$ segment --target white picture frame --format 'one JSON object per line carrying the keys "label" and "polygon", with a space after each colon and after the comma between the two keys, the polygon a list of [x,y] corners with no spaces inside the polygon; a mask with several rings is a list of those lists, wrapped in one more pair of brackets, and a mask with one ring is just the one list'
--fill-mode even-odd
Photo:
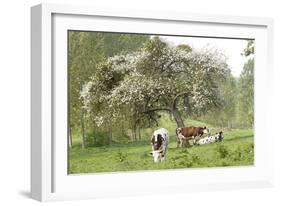
{"label": "white picture frame", "polygon": [[[267,111],[271,106],[270,90],[273,92],[271,80],[273,76],[273,31],[273,20],[268,18],[192,14],[186,13],[164,13],[158,12],[117,10],[105,8],[97,8],[51,4],[41,4],[31,8],[31,136],[31,197],[37,200],[44,201],[106,197],[130,195],[185,192],[194,191],[207,191],[215,189],[235,189],[249,187],[268,187],[273,185],[273,131],[269,129],[269,117]],[[67,108],[66,104],[67,98],[67,78],[66,74],[67,68],[67,40],[65,34],[68,29],[85,30],[112,31],[140,33],[177,34],[187,34],[197,36],[206,36],[236,38],[255,38],[255,166],[203,169],[187,169],[152,171],[128,172],[82,175],[67,175]],[[154,178],[166,179],[156,185],[150,183]],[[192,27],[192,31],[185,29]],[[266,134],[266,141],[262,140]],[[62,136],[66,138],[57,138]]]}

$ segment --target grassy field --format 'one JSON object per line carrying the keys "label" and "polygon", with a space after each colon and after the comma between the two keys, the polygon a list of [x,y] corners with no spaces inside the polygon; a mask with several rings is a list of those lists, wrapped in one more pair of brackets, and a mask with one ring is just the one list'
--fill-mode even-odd
{"label": "grassy field", "polygon": [[[149,153],[151,150],[149,139],[150,135],[142,141],[123,144],[114,144],[110,146],[94,147],[89,147],[83,150],[80,147],[76,146],[69,150],[69,173],[72,174],[83,173],[106,172],[128,171],[145,170],[171,169],[182,168],[216,167],[228,166],[254,165],[254,146],[253,129],[222,129],[224,132],[224,140],[221,142],[208,145],[195,146],[188,148],[176,148],[176,138],[174,128],[176,126],[170,125],[165,127],[170,131],[170,142],[166,162],[154,163],[152,158]],[[222,128],[217,128],[207,125],[210,129],[212,133],[218,132]],[[199,122],[192,121],[193,125],[199,126],[200,125],[205,125]],[[143,131],[143,135],[149,134],[153,130]]]}

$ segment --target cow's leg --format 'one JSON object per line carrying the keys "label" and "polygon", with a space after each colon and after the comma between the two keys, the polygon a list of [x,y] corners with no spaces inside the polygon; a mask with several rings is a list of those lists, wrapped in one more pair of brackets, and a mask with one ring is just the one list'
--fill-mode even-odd
{"label": "cow's leg", "polygon": [[188,139],[186,141],[186,147],[191,147],[191,146]]}
{"label": "cow's leg", "polygon": [[179,137],[177,137],[177,147],[178,149],[181,143],[181,141]]}
{"label": "cow's leg", "polygon": [[183,147],[187,147],[187,142],[189,141],[185,138],[183,141]]}
{"label": "cow's leg", "polygon": [[182,139],[181,146],[182,148],[185,147],[185,143],[186,145],[185,140],[186,139]]}
{"label": "cow's leg", "polygon": [[177,148],[180,147],[182,147],[182,143],[183,139],[182,141],[182,136],[178,135],[177,144]]}
{"label": "cow's leg", "polygon": [[194,136],[193,141],[193,145],[196,145],[198,139],[197,136]]}
{"label": "cow's leg", "polygon": [[194,137],[193,142],[193,146],[196,145],[196,139]]}
{"label": "cow's leg", "polygon": [[178,137],[177,142],[177,148],[178,146],[183,147],[183,145],[185,138],[182,134],[179,133],[177,137]]}
{"label": "cow's leg", "polygon": [[164,148],[163,153],[161,155],[161,161],[164,161],[166,156],[167,148]]}
{"label": "cow's leg", "polygon": [[182,147],[183,145],[183,141],[184,141],[181,137],[179,140],[179,147]]}
{"label": "cow's leg", "polygon": [[185,143],[185,139],[181,138],[181,145],[180,143],[181,148],[184,147]]}

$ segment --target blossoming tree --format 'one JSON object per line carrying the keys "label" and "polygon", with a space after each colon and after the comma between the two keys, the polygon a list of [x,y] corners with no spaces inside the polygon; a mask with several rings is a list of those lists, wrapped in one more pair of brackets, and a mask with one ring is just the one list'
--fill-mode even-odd
{"label": "blossoming tree", "polygon": [[90,79],[83,87],[80,96],[83,102],[83,106],[89,118],[92,118],[97,125],[107,125],[118,121],[124,117],[131,124],[133,131],[142,122],[148,119],[153,119],[157,122],[158,112],[167,112],[173,116],[178,127],[185,127],[184,122],[182,117],[182,113],[199,113],[206,112],[213,107],[220,107],[223,103],[223,99],[220,88],[221,83],[230,72],[224,55],[216,50],[210,49],[195,50],[186,45],[174,46],[163,41],[157,37],[153,37],[139,51],[114,56],[109,58],[102,63],[98,65],[97,70]]}

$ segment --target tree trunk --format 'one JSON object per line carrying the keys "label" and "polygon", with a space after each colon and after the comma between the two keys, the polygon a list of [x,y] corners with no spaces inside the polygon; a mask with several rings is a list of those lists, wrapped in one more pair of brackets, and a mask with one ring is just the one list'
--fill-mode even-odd
{"label": "tree trunk", "polygon": [[139,122],[137,122],[135,123],[136,127],[136,140],[140,140],[141,139],[140,128]]}
{"label": "tree trunk", "polygon": [[132,121],[132,140],[133,142],[136,141],[137,137],[137,125],[136,114],[134,114],[131,121]]}
{"label": "tree trunk", "polygon": [[112,126],[110,122],[109,132],[108,141],[108,145],[111,145],[112,141]]}
{"label": "tree trunk", "polygon": [[184,123],[181,117],[181,115],[177,108],[173,108],[171,112],[172,112],[172,114],[177,124],[177,127],[184,127]]}
{"label": "tree trunk", "polygon": [[132,140],[133,142],[136,141],[136,126],[137,125],[133,124],[132,129]]}
{"label": "tree trunk", "polygon": [[121,126],[121,133],[123,139],[125,136],[124,123],[122,119]]}
{"label": "tree trunk", "polygon": [[97,142],[97,129],[93,123],[93,133],[92,131],[93,137],[92,142],[93,146],[96,146]]}
{"label": "tree trunk", "polygon": [[95,147],[97,142],[96,133],[96,128],[94,125],[93,130],[93,144]]}
{"label": "tree trunk", "polygon": [[139,124],[137,124],[137,130],[138,140],[141,140],[141,133]]}
{"label": "tree trunk", "polygon": [[70,125],[69,127],[69,131],[68,138],[69,136],[68,142],[69,148],[72,148],[72,130]]}
{"label": "tree trunk", "polygon": [[82,133],[81,144],[83,150],[85,147],[85,132],[84,117],[84,112],[82,108],[81,113],[81,131]]}

